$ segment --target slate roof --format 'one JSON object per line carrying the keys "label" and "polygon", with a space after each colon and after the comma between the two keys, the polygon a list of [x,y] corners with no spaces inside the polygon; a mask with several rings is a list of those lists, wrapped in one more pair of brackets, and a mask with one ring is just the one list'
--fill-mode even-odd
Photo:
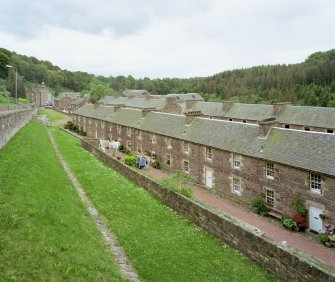
{"label": "slate roof", "polygon": [[208,116],[219,117],[224,117],[223,104],[219,102],[211,102],[197,101],[193,103],[193,105],[187,108],[186,111],[201,111],[204,115]]}
{"label": "slate roof", "polygon": [[147,94],[145,93],[150,93],[146,90],[132,90],[128,89],[128,90],[123,91],[123,95],[127,97],[134,96],[139,96]]}
{"label": "slate roof", "polygon": [[109,105],[117,105],[124,104],[126,108],[127,107],[140,108],[154,108],[158,110],[159,110],[163,108],[165,104],[165,98],[152,98],[136,97],[132,98],[126,97],[120,97],[106,96],[99,100],[99,103]]}
{"label": "slate roof", "polygon": [[59,93],[59,94],[56,98],[55,96],[55,100],[60,100],[62,98],[66,97],[70,97],[71,99],[75,99],[79,98],[81,94],[78,92],[62,92],[64,93]]}
{"label": "slate roof", "polygon": [[225,112],[224,117],[229,118],[233,118],[249,120],[256,120],[260,121],[269,118],[271,118],[273,114],[273,106],[271,105],[259,104],[252,104],[234,103],[232,107],[228,110]]}
{"label": "slate roof", "polygon": [[75,99],[77,100],[72,101],[72,103],[70,104],[78,105],[84,101],[86,99],[83,97],[79,98]]}
{"label": "slate roof", "polygon": [[284,110],[279,114],[278,121],[282,123],[292,124],[299,125],[305,125],[317,127],[331,128],[335,128],[335,108],[318,107],[298,106],[286,106]]}
{"label": "slate roof", "polygon": [[195,118],[188,128],[186,133],[185,140],[196,143],[224,150],[251,156],[257,156],[264,142],[264,139],[258,138],[258,134],[259,130],[258,125],[224,121],[205,118]]}
{"label": "slate roof", "polygon": [[330,175],[335,175],[335,135],[331,134],[314,132],[310,132],[295,130],[291,130],[279,128],[272,128],[264,145],[263,152],[259,154],[259,157],[276,162],[285,164],[297,167]]}
{"label": "slate roof", "polygon": [[166,97],[175,97],[181,101],[191,100],[200,101],[204,101],[203,97],[200,94],[196,93],[187,93],[185,94],[167,94]]}
{"label": "slate roof", "polygon": [[113,112],[107,119],[109,121],[113,123],[135,128],[138,128],[142,117],[142,111],[138,109],[123,108],[119,108],[119,109]]}
{"label": "slate roof", "polygon": [[141,122],[140,127],[142,130],[147,131],[167,136],[181,139],[185,130],[186,117],[183,115],[179,115],[166,113],[150,112]]}
{"label": "slate roof", "polygon": [[114,112],[114,107],[108,106],[99,105],[98,107],[92,104],[86,104],[75,111],[74,114],[103,120],[108,120],[113,112]]}

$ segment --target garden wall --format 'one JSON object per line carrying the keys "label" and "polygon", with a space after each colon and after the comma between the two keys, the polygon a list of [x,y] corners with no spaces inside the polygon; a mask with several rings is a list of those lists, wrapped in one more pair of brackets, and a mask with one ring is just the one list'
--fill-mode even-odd
{"label": "garden wall", "polygon": [[312,262],[307,260],[297,252],[290,248],[282,246],[278,246],[273,242],[262,236],[262,233],[254,229],[248,225],[228,216],[212,211],[198,203],[179,194],[162,188],[160,184],[139,173],[110,156],[101,151],[87,140],[81,140],[82,147],[92,153],[97,157],[140,186],[146,189],[155,195],[166,204],[208,232],[234,248],[239,250],[251,258],[264,268],[285,280],[290,281],[335,281],[335,274],[321,268]]}
{"label": "garden wall", "polygon": [[18,110],[8,111],[1,111],[0,114],[0,149],[5,146],[6,143],[25,125],[29,122],[32,117],[32,116],[35,111],[35,109],[31,108],[29,109]]}

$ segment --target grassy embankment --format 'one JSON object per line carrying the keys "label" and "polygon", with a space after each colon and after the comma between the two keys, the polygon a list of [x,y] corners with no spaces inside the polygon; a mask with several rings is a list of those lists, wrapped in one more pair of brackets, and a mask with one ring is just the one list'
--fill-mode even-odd
{"label": "grassy embankment", "polygon": [[39,109],[38,110],[38,114],[41,115],[45,115],[47,116],[49,121],[54,124],[57,125],[65,124],[67,121],[71,121],[72,119],[72,117],[54,110],[51,109],[47,109],[41,108]]}
{"label": "grassy embankment", "polygon": [[21,281],[117,281],[121,280],[119,270],[112,256],[107,250],[99,233],[91,217],[85,209],[56,156],[46,131],[38,122],[32,121],[15,136],[0,152],[0,281],[16,280]]}
{"label": "grassy embankment", "polygon": [[234,250],[208,234],[157,200],[148,192],[132,183],[104,164],[80,147],[80,142],[67,134],[53,129],[54,135],[62,153],[96,207],[104,217],[109,227],[117,236],[120,243],[124,248],[143,281],[273,281],[277,279],[272,276],[246,256]]}

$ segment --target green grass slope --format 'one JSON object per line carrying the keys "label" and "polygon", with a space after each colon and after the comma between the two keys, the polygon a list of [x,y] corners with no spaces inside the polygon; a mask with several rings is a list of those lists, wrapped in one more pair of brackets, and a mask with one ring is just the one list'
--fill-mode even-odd
{"label": "green grass slope", "polygon": [[0,152],[0,281],[16,280],[21,281],[122,281],[119,270],[113,257],[108,251],[91,217],[85,209],[58,160],[50,141],[45,128],[36,121],[32,121],[15,136]]}
{"label": "green grass slope", "polygon": [[80,147],[80,142],[67,134],[57,130],[52,130],[62,153],[96,207],[104,217],[111,230],[116,234],[120,243],[124,248],[143,281],[276,281],[274,277],[240,252],[234,250],[208,234],[153,197],[150,193],[131,182],[98,160],[92,155]]}

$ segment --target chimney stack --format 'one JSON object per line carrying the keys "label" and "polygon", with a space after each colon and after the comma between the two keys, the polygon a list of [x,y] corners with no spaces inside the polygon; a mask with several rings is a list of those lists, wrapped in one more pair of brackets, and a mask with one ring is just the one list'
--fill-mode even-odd
{"label": "chimney stack", "polygon": [[151,111],[155,111],[157,109],[153,108],[143,108],[141,109],[142,113],[142,118],[145,118]]}
{"label": "chimney stack", "polygon": [[270,119],[266,119],[262,121],[260,121],[258,122],[259,128],[259,137],[263,138],[267,138],[266,137],[269,132],[271,128],[277,124],[277,122],[275,118],[268,118]]}
{"label": "chimney stack", "polygon": [[279,114],[284,110],[287,105],[291,105],[291,102],[283,102],[281,103],[277,103],[273,104],[273,115],[274,117],[278,117]]}
{"label": "chimney stack", "polygon": [[193,120],[197,117],[199,117],[203,116],[202,112],[200,111],[189,111],[191,112],[187,112],[185,113],[186,119],[186,123],[187,125],[191,124]]}
{"label": "chimney stack", "polygon": [[239,102],[239,100],[235,100],[233,101],[223,101],[223,111],[228,111],[234,104]]}

